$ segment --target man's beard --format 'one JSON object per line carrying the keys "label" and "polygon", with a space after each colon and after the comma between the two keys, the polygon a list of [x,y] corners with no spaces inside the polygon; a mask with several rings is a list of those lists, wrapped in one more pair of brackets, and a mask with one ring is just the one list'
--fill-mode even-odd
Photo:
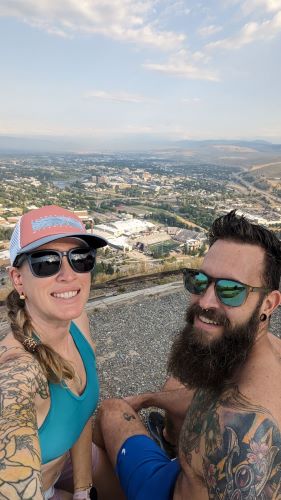
{"label": "man's beard", "polygon": [[[218,389],[231,380],[233,376],[244,363],[253,345],[259,325],[259,311],[261,303],[259,302],[249,320],[239,326],[231,327],[230,323],[227,317],[213,309],[207,310],[202,309],[198,304],[191,305],[187,310],[186,319],[187,323],[183,330],[177,336],[172,346],[168,362],[168,372],[184,384],[190,388]],[[224,328],[222,336],[219,339],[209,340],[208,333],[194,327],[193,324],[195,317],[201,315],[217,323]]]}

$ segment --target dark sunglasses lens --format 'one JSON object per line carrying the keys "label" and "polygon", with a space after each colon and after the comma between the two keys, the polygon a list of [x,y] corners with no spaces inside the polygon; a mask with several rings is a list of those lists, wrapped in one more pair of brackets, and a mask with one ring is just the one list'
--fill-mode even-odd
{"label": "dark sunglasses lens", "polygon": [[219,299],[223,304],[233,307],[237,307],[242,305],[245,300],[247,295],[247,291],[246,287],[242,284],[236,281],[221,279],[216,282],[216,292]]}
{"label": "dark sunglasses lens", "polygon": [[60,269],[61,261],[60,255],[55,252],[45,251],[42,251],[33,253],[29,256],[29,260],[32,270],[33,274],[39,277],[46,277],[51,276],[57,273]]}
{"label": "dark sunglasses lens", "polygon": [[199,295],[205,292],[207,288],[209,283],[208,278],[204,273],[198,272],[194,272],[187,270],[185,273],[184,281],[185,287],[190,293]]}
{"label": "dark sunglasses lens", "polygon": [[96,251],[92,249],[75,249],[69,252],[69,259],[72,267],[74,271],[80,273],[84,273],[92,271],[95,265],[96,255]]}

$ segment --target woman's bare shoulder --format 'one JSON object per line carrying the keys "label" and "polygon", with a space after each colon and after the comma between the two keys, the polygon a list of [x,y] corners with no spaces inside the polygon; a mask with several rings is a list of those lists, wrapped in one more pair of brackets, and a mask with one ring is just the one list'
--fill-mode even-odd
{"label": "woman's bare shoulder", "polygon": [[7,360],[7,358],[17,357],[23,354],[29,354],[25,350],[22,344],[17,340],[15,338],[9,327],[5,327],[7,328],[0,330],[0,364]]}
{"label": "woman's bare shoulder", "polygon": [[23,377],[25,373],[30,379],[31,374],[35,376],[33,377],[38,377],[42,371],[40,365],[33,355],[25,350],[23,346],[18,340],[14,338],[13,333],[8,329],[0,331],[0,366],[2,373],[12,371],[23,372]]}
{"label": "woman's bare shoulder", "polygon": [[27,398],[26,401],[34,402],[34,398],[39,397],[36,401],[49,398],[49,391],[48,382],[38,361],[32,354],[26,351],[23,347],[19,347],[15,345],[3,345],[3,341],[0,350],[0,383],[2,394],[6,393],[18,400],[22,400],[22,398]]}
{"label": "woman's bare shoulder", "polygon": [[0,385],[3,390],[3,384],[9,385],[15,391],[19,390],[28,391],[35,396],[39,396],[39,400],[49,398],[49,392],[48,381],[39,362],[33,354],[25,350],[22,344],[14,336],[9,327],[5,330],[1,329],[0,334]]}

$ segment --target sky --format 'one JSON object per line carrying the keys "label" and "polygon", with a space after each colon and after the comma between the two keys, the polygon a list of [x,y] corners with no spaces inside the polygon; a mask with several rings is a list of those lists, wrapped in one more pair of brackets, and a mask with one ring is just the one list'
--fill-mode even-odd
{"label": "sky", "polygon": [[1,57],[0,100],[0,136],[45,137],[72,140],[81,146],[126,144],[189,139],[265,139],[276,143],[281,141],[281,63],[281,0],[68,0],[0,0],[0,45]]}

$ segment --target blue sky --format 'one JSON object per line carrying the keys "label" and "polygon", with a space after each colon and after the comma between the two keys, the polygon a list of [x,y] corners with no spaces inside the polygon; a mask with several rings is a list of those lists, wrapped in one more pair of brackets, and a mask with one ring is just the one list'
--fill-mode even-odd
{"label": "blue sky", "polygon": [[1,73],[0,84],[0,135],[64,137],[79,139],[97,144],[113,144],[117,141],[144,141],[148,138],[173,140],[222,138],[247,139],[263,138],[275,142],[281,142],[281,63],[281,0],[212,0],[206,1],[166,0],[0,0]]}

